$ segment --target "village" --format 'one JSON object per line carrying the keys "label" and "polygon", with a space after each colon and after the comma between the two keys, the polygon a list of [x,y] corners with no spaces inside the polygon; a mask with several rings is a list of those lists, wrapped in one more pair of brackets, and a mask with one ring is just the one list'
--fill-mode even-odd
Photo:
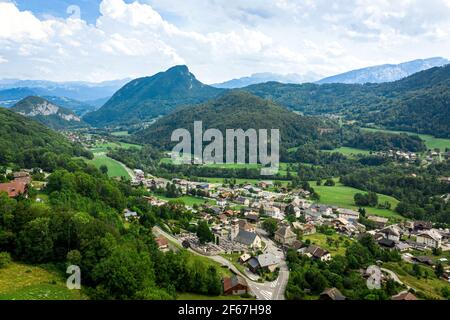
{"label": "village", "polygon": [[[373,215],[366,216],[366,221],[371,221],[368,226],[361,223],[361,211],[314,203],[310,198],[310,194],[307,190],[299,189],[289,191],[274,191],[274,181],[260,181],[256,184],[228,185],[224,183],[195,182],[182,179],[169,180],[147,175],[141,170],[135,170],[131,184],[136,187],[140,186],[146,188],[150,195],[143,198],[152,206],[161,207],[170,203],[171,199],[159,196],[157,192],[172,186],[182,195],[192,196],[194,194],[204,203],[184,206],[195,217],[188,223],[193,227],[191,231],[181,229],[172,222],[166,220],[164,225],[155,227],[154,231],[158,247],[164,251],[172,249],[171,243],[175,243],[197,254],[211,258],[233,271],[234,276],[223,280],[223,294],[253,296],[259,299],[281,299],[290,274],[285,261],[287,249],[295,249],[299,255],[325,262],[329,261],[347,244],[358,239],[361,235],[370,234],[380,246],[400,252],[404,261],[413,264],[421,264],[434,267],[438,261],[445,266],[442,280],[450,282],[450,268],[448,258],[441,258],[437,261],[431,258],[427,252],[450,252],[450,233],[448,229],[435,229],[430,222],[405,220],[395,223],[384,217]],[[42,175],[42,171],[30,170],[23,170],[16,172],[6,172],[12,181],[0,184],[0,192],[6,192],[11,199],[20,196],[27,197],[28,187],[33,184],[32,175],[38,173]],[[206,222],[213,236],[212,240],[207,242],[201,241],[193,230],[200,222]],[[392,278],[399,281],[395,274],[378,266],[370,266],[365,272],[367,277],[377,274],[387,279]],[[342,299],[342,294],[335,288],[329,288],[323,294],[324,299]],[[139,219],[139,214],[127,208],[122,215],[125,222]],[[395,299],[413,299],[412,294],[406,291],[402,296]],[[37,196],[36,201],[43,201]]]}

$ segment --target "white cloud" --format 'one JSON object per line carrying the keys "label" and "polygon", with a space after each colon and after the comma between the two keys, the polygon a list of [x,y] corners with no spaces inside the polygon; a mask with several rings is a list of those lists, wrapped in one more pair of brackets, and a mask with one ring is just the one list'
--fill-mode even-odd
{"label": "white cloud", "polygon": [[450,0],[431,0],[426,2],[419,0],[343,0],[331,3],[325,0],[259,0],[237,1],[213,0],[144,0],[127,4],[122,0],[103,0],[99,8],[101,15],[95,24],[88,24],[74,16],[65,20],[52,17],[39,19],[30,12],[21,11],[11,2],[0,1],[0,74],[5,77],[63,80],[88,80],[93,81],[150,75],[176,64],[186,64],[204,82],[215,82],[256,72],[301,73],[313,72],[326,75],[374,64],[399,62],[410,59],[440,55],[445,56],[450,50]]}

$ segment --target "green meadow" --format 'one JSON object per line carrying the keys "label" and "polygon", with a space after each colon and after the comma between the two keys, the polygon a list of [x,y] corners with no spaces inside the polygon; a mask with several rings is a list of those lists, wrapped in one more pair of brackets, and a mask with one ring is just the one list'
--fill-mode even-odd
{"label": "green meadow", "polygon": [[324,152],[338,152],[344,154],[342,155],[351,156],[362,154],[360,155],[366,155],[370,154],[370,151],[356,148],[346,147],[341,147],[331,150],[321,150]]}
{"label": "green meadow", "polygon": [[400,131],[390,130],[381,129],[367,128],[362,128],[363,130],[370,131],[376,131],[389,133],[402,134],[416,135],[420,137],[425,143],[428,149],[439,149],[444,152],[446,148],[450,148],[450,139],[438,138],[434,137],[430,135],[413,133],[413,132]]}
{"label": "green meadow", "polygon": [[92,160],[85,159],[86,163],[92,164],[98,168],[99,168],[103,165],[106,165],[108,169],[108,176],[111,177],[124,177],[128,179],[130,178],[130,176],[124,167],[117,161],[113,159],[108,157],[104,154],[100,153],[94,153],[94,159]]}

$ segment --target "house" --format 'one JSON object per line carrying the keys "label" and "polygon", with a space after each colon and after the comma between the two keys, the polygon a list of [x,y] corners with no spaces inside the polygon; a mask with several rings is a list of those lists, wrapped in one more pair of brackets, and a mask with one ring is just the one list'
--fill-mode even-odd
{"label": "house", "polygon": [[316,229],[314,225],[310,223],[303,224],[298,222],[294,222],[293,225],[294,229],[296,229],[300,231],[303,235],[310,235],[316,233]]}
{"label": "house", "polygon": [[251,256],[249,254],[245,253],[239,257],[239,261],[242,263],[244,263],[250,260],[251,258]]}
{"label": "house", "polygon": [[235,203],[236,201],[237,203],[245,206],[249,206],[250,202],[251,201],[247,198],[243,197],[240,196],[235,199]]}
{"label": "house", "polygon": [[128,221],[130,221],[134,219],[138,218],[138,216],[137,212],[132,211],[128,209],[124,209],[124,218]]}
{"label": "house", "polygon": [[320,294],[319,299],[320,300],[332,300],[339,301],[346,300],[346,297],[336,288],[327,288]]}
{"label": "house", "polygon": [[382,233],[384,237],[390,240],[397,241],[401,240],[400,239],[400,232],[394,227],[389,227],[380,231],[381,235]]}
{"label": "house", "polygon": [[257,273],[258,270],[260,266],[258,261],[256,257],[252,257],[249,261],[248,259],[248,264],[249,270],[253,272],[253,273]]}
{"label": "house", "polygon": [[426,264],[431,266],[435,264],[434,263],[433,261],[430,257],[424,256],[416,256],[412,257],[412,261],[413,260],[420,263]]}
{"label": "house", "polygon": [[392,296],[391,299],[392,300],[396,300],[401,301],[401,300],[405,301],[406,300],[410,301],[414,300],[418,300],[416,296],[413,294],[409,292],[404,292],[397,295]]}
{"label": "house", "polygon": [[355,221],[359,219],[359,212],[349,209],[339,208],[338,211],[339,212],[338,214],[339,218],[343,218],[349,221]]}
{"label": "house", "polygon": [[267,216],[280,220],[284,219],[284,215],[279,208],[278,208],[274,206],[265,206],[264,208],[264,212]]}
{"label": "house", "polygon": [[234,241],[235,241],[244,245],[252,249],[257,249],[261,248],[262,244],[261,238],[255,233],[246,231],[244,230],[240,230],[234,239]]}
{"label": "house", "polygon": [[20,195],[24,195],[25,197],[27,196],[28,188],[28,184],[24,182],[18,181],[11,181],[13,182],[4,183],[0,184],[0,192],[6,192],[10,198],[14,198]]}
{"label": "house", "polygon": [[331,254],[326,250],[319,247],[315,245],[308,246],[310,247],[300,249],[299,251],[304,254],[312,258],[317,259],[323,261],[327,261],[331,260]]}
{"label": "house", "polygon": [[416,238],[416,242],[420,244],[423,244],[430,247],[435,248],[439,248],[441,247],[442,237],[437,231],[433,230],[427,230],[429,231],[424,231],[417,234]]}
{"label": "house", "polygon": [[394,240],[392,240],[385,238],[383,238],[379,240],[378,243],[381,246],[389,248],[394,248],[396,244]]}
{"label": "house", "polygon": [[272,254],[268,253],[269,254],[264,254],[257,256],[257,260],[260,268],[266,271],[273,272],[274,272],[277,267],[279,262],[280,262],[279,258]]}
{"label": "house", "polygon": [[432,223],[427,221],[415,221],[414,224],[414,231],[431,230],[432,228]]}
{"label": "house", "polygon": [[259,215],[252,213],[253,214],[248,214],[245,218],[251,223],[255,223],[259,222]]}
{"label": "house", "polygon": [[256,226],[249,223],[245,220],[239,220],[239,229],[242,230],[250,232],[255,232],[256,230]]}
{"label": "house", "polygon": [[366,218],[373,223],[376,228],[384,228],[387,224],[389,220],[390,219],[382,217],[371,215]]}
{"label": "house", "polygon": [[22,182],[28,184],[30,184],[32,179],[29,173],[24,171],[20,171],[22,172],[17,172],[13,173],[14,181],[17,182]]}
{"label": "house", "polygon": [[275,241],[280,243],[284,245],[288,245],[292,244],[292,242],[296,240],[297,237],[295,233],[290,230],[292,229],[288,226],[281,226],[275,233],[274,237]]}
{"label": "house", "polygon": [[169,249],[169,245],[168,241],[165,237],[161,236],[158,236],[155,240],[158,246],[158,249],[163,251],[167,251]]}
{"label": "house", "polygon": [[247,293],[248,293],[249,290],[248,285],[245,279],[239,276],[235,275],[223,279],[223,289],[224,295],[241,295]]}

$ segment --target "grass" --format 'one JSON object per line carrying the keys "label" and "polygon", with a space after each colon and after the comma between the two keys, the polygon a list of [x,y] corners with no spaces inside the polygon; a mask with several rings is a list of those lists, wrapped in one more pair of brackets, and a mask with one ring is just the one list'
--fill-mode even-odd
{"label": "grass", "polygon": [[116,132],[112,132],[111,135],[114,136],[121,137],[125,136],[129,136],[130,134],[129,135],[128,131],[118,131]]}
{"label": "grass", "polygon": [[[275,182],[277,181],[281,183],[282,185],[286,186],[289,182],[290,181],[283,180],[263,179],[254,179],[240,178],[236,179],[232,178],[234,179],[227,179],[230,180],[236,180],[237,185],[238,184],[248,184],[257,185],[259,182],[264,181],[271,181]],[[224,183],[225,178],[214,177],[214,178],[205,177],[201,177],[201,179],[211,183]]]}
{"label": "grass", "polygon": [[189,261],[188,263],[192,263],[194,264],[197,262],[203,263],[207,267],[212,266],[217,267],[220,276],[223,277],[229,277],[233,275],[232,271],[227,268],[229,267],[224,267],[219,263],[205,256],[203,256],[187,251],[190,256]]}
{"label": "grass", "polygon": [[434,137],[431,135],[413,133],[413,132],[400,131],[390,130],[381,129],[367,128],[362,128],[363,130],[370,131],[376,131],[390,133],[400,134],[402,133],[412,135],[416,135],[420,137],[425,143],[427,148],[430,149],[439,149],[444,152],[446,148],[450,148],[450,139],[438,138]]}
{"label": "grass", "polygon": [[177,296],[177,300],[250,300],[252,299],[243,298],[239,296],[210,296],[197,294],[191,293],[179,293]]}
{"label": "grass", "polygon": [[245,268],[240,262],[239,264],[239,259],[242,254],[238,253],[233,253],[231,254],[220,254],[220,256],[221,256],[229,261],[243,274],[245,274]]}
{"label": "grass", "polygon": [[358,154],[365,155],[369,155],[371,151],[367,150],[360,149],[348,147],[341,147],[331,150],[321,150],[324,152],[338,152],[344,155],[349,156],[360,155]]}
{"label": "grass", "polygon": [[26,265],[18,263],[11,263],[6,268],[0,269],[0,300],[74,300],[85,299],[81,294],[79,290],[69,290],[65,285],[65,280],[55,272],[50,271],[43,267]]}
{"label": "grass", "polygon": [[[315,233],[315,234],[303,236],[303,241],[307,240],[308,238],[311,242],[311,244],[314,244],[329,251],[332,256],[337,255],[345,255],[345,252],[346,248],[344,245],[344,240],[339,238],[341,237],[337,234],[327,235],[320,233]],[[327,242],[327,238],[330,238],[339,243],[339,247],[337,248],[334,244],[330,246]],[[352,240],[348,238],[344,238],[344,239],[348,239],[350,241]]]}
{"label": "grass", "polygon": [[[367,192],[358,189],[342,185],[341,183],[337,182],[335,186],[331,187],[320,185],[322,186],[316,186],[316,183],[311,181],[310,183],[316,192],[320,195],[320,199],[319,203],[324,204],[331,205],[335,205],[343,208],[347,208],[357,210],[358,208],[354,203],[354,195],[357,193],[365,193]],[[374,208],[370,207],[366,207],[366,213],[389,218],[405,219],[400,215],[393,210]],[[386,195],[378,194],[379,203],[387,202],[391,203],[391,208],[395,209],[399,201],[392,197]]]}
{"label": "grass", "polygon": [[412,272],[412,264],[404,262],[389,262],[382,264],[384,268],[391,270],[396,273],[402,282],[416,290],[424,293],[431,299],[445,299],[442,295],[441,290],[444,286],[450,289],[450,283],[439,279],[435,276],[433,268],[423,266],[423,265],[420,266],[422,270],[426,270],[428,274],[428,278],[421,277],[420,279],[409,273]]}
{"label": "grass", "polygon": [[162,200],[171,201],[182,201],[185,205],[189,206],[193,206],[195,204],[200,205],[205,203],[210,204],[215,204],[215,201],[192,196],[184,196],[177,198],[172,198],[166,197],[162,195],[156,194],[152,194],[156,197]]}
{"label": "grass", "polygon": [[121,142],[109,142],[107,143],[98,143],[90,150],[94,153],[97,153],[106,152],[110,149],[116,149],[121,148],[126,149],[137,148],[135,149],[140,149],[143,147],[140,145],[127,143]]}
{"label": "grass", "polygon": [[129,174],[128,173],[124,167],[117,161],[113,159],[106,156],[107,155],[97,153],[96,155],[94,152],[94,159],[92,160],[85,159],[86,163],[92,164],[98,168],[100,168],[100,166],[105,165],[108,167],[108,176],[111,177],[124,177],[128,179],[130,178]]}

